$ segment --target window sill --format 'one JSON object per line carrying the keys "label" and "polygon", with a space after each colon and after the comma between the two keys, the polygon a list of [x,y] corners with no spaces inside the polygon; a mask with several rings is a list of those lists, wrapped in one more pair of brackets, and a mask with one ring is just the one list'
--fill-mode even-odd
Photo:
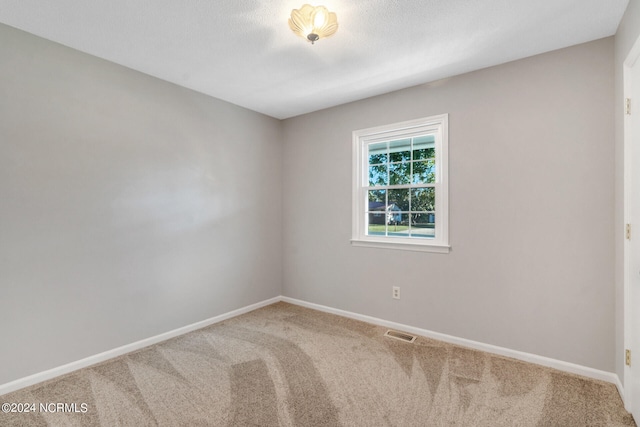
{"label": "window sill", "polygon": [[444,245],[421,243],[396,242],[387,240],[351,239],[351,246],[364,247],[380,248],[387,249],[402,250],[437,253],[449,253],[451,248],[449,245]]}

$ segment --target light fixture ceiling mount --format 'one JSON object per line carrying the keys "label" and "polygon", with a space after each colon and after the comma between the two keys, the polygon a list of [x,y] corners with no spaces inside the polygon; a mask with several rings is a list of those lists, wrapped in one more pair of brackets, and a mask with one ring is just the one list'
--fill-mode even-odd
{"label": "light fixture ceiling mount", "polygon": [[313,44],[318,40],[333,35],[337,30],[338,26],[337,17],[334,12],[329,12],[327,8],[323,6],[319,6],[315,7],[305,3],[300,9],[293,9],[289,21],[289,25],[293,32],[306,39]]}

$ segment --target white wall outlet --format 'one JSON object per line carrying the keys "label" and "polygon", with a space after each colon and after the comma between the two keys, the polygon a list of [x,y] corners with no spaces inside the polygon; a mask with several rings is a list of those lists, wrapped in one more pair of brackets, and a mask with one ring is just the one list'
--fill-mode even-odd
{"label": "white wall outlet", "polygon": [[397,286],[393,286],[392,289],[392,297],[395,299],[400,299],[400,287]]}

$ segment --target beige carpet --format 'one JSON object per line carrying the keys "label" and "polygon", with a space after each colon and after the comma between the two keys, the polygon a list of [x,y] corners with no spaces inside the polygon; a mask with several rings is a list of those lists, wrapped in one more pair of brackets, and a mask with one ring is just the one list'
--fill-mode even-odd
{"label": "beige carpet", "polygon": [[37,412],[30,414],[0,414],[1,426],[359,426],[634,426],[633,419],[625,410],[614,385],[419,337],[413,345],[384,337],[384,328],[284,303],[279,303],[24,390],[0,397],[0,402],[53,403],[76,404],[76,412]]}

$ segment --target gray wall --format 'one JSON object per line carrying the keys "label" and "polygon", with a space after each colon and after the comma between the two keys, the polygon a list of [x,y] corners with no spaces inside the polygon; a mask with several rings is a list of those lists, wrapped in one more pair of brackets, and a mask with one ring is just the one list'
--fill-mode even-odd
{"label": "gray wall", "polygon": [[[621,278],[612,272],[620,273],[620,239],[615,242],[611,232],[622,224],[619,196],[614,217],[614,163],[621,164],[620,135],[613,154],[614,105],[613,38],[601,40],[286,120],[282,122],[176,86],[0,25],[0,334],[0,384],[108,350],[281,294],[304,300],[622,374],[621,357]],[[351,247],[351,131],[440,113],[450,114],[450,225],[452,252],[447,255]],[[640,10],[632,0],[616,40],[616,65],[637,32]],[[392,284],[402,286],[402,300],[390,299]],[[616,196],[621,194],[620,168],[615,169]],[[616,67],[616,95],[621,89],[621,75]]]}
{"label": "gray wall", "polygon": [[[486,343],[541,355],[607,371],[614,371],[615,327],[613,209],[614,197],[613,38],[608,38],[294,118],[284,121],[283,182],[284,295]],[[449,112],[450,154],[450,255],[351,247],[351,134],[352,130]],[[391,299],[391,285],[401,285],[402,300]]]}
{"label": "gray wall", "polygon": [[623,101],[624,97],[623,86],[623,64],[633,45],[640,35],[640,2],[636,0],[630,0],[615,37],[615,184],[615,219],[613,232],[615,236],[615,257],[616,327],[616,337],[615,372],[623,382],[624,370],[624,238],[624,196],[623,192],[624,176],[624,124]]}
{"label": "gray wall", "polygon": [[276,296],[281,294],[281,122],[0,25],[0,300],[0,384],[89,356]]}

